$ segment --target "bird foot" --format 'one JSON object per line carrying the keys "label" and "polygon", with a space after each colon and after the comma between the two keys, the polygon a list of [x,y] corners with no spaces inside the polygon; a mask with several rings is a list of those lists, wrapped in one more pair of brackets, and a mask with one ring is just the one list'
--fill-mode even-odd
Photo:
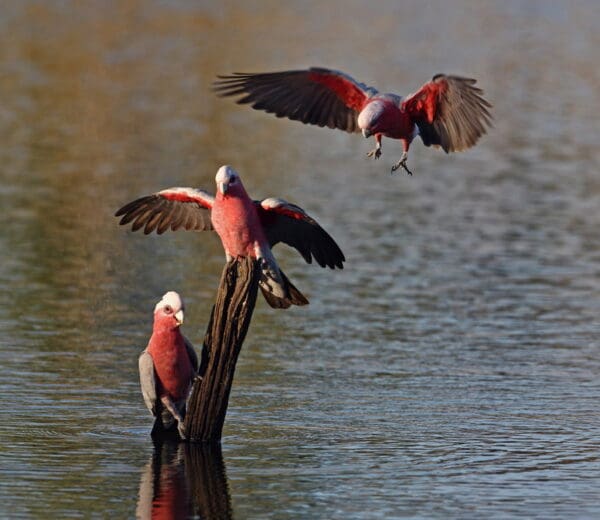
{"label": "bird foot", "polygon": [[397,163],[392,166],[391,170],[391,174],[392,174],[401,167],[406,171],[408,175],[412,176],[413,175],[411,171],[408,168],[406,164],[408,155],[404,152],[401,157],[401,158]]}
{"label": "bird foot", "polygon": [[266,270],[268,270],[270,267],[268,261],[265,257],[260,256],[257,258],[261,269]]}
{"label": "bird foot", "polygon": [[260,278],[260,282],[264,287],[270,291],[273,291],[274,286],[277,282],[278,275],[274,271],[272,266],[266,258],[260,255],[257,259],[258,259],[261,270]]}
{"label": "bird foot", "polygon": [[371,157],[378,160],[382,153],[380,148],[376,148],[366,153],[366,155],[371,158]]}
{"label": "bird foot", "polygon": [[177,427],[179,435],[180,436],[182,440],[186,440],[185,429],[184,422],[182,421],[178,421]]}

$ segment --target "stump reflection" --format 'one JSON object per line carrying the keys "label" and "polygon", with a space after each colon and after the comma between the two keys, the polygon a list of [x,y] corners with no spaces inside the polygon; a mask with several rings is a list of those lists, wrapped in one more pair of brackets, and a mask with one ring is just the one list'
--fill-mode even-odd
{"label": "stump reflection", "polygon": [[152,458],[142,471],[136,517],[143,520],[163,518],[180,519],[196,517],[204,519],[232,519],[231,503],[222,453],[219,445],[212,445],[171,442],[160,442],[155,444]]}

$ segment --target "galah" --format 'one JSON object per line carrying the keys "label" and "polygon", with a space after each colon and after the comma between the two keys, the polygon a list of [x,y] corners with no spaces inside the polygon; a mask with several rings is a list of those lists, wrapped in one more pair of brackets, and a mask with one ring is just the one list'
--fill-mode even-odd
{"label": "galah", "polygon": [[228,262],[238,257],[253,257],[260,261],[261,269],[260,288],[270,306],[276,308],[287,308],[291,305],[308,305],[308,300],[288,279],[278,265],[270,249],[276,244],[282,242],[294,247],[303,257],[307,263],[311,263],[313,257],[321,267],[342,268],[345,257],[333,238],[312,218],[302,208],[278,198],[268,198],[258,201],[250,199],[237,172],[231,166],[221,166],[216,175],[216,197],[203,190],[186,187],[173,187],[132,201],[117,211],[115,216],[121,216],[120,225],[131,223],[133,232],[143,227],[145,235],[155,230],[160,234],[169,229],[204,230],[214,229],[221,239]]}
{"label": "galah", "polygon": [[191,343],[181,334],[180,327],[184,319],[184,303],[177,292],[168,291],[155,306],[154,313],[153,331],[147,347],[139,356],[139,368],[141,388],[145,404],[156,418],[152,433],[177,430],[182,439],[185,439],[184,428],[184,420],[187,402],[193,382],[198,370],[198,358]]}
{"label": "galah", "polygon": [[221,96],[242,96],[236,102],[240,104],[251,104],[252,108],[309,124],[352,132],[362,132],[364,137],[375,136],[376,147],[366,155],[378,159],[382,152],[382,136],[402,140],[403,152],[400,160],[393,165],[392,173],[401,167],[409,174],[413,175],[406,165],[410,144],[418,134],[426,146],[441,146],[446,153],[464,150],[473,146],[491,125],[490,103],[483,98],[483,91],[475,86],[476,80],[457,76],[438,74],[414,93],[404,97],[395,94],[381,93],[374,88],[358,82],[348,75],[339,71],[316,67],[305,70],[295,70],[266,73],[237,73],[219,77],[214,83],[214,90]]}

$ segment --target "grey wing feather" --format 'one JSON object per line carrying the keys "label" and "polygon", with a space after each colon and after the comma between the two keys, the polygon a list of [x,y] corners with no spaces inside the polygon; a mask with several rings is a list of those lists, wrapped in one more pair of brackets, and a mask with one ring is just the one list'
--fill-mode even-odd
{"label": "grey wing feather", "polygon": [[261,202],[255,201],[263,226],[265,233],[271,247],[280,242],[286,243],[297,250],[303,257],[307,263],[311,263],[313,257],[321,267],[326,267],[343,269],[344,255],[337,243],[320,225],[301,208],[282,199],[268,198]]}
{"label": "grey wing feather", "polygon": [[160,235],[169,229],[173,231],[180,229],[201,231],[213,229],[210,217],[210,211],[214,198],[202,190],[191,188],[171,188],[157,193],[139,198],[125,205],[116,212],[115,216],[122,217],[119,224],[124,225],[132,223],[132,232],[144,227],[144,233],[148,234],[155,230]]}
{"label": "grey wing feather", "polygon": [[150,354],[145,349],[140,356],[138,362],[141,388],[145,404],[151,413],[156,416],[157,401],[156,382],[153,360]]}
{"label": "grey wing feather", "polygon": [[339,71],[314,67],[307,70],[296,70],[267,73],[235,73],[229,76],[219,76],[213,87],[219,96],[242,96],[236,103],[243,104],[251,104],[252,108],[274,114],[278,117],[283,117],[322,127],[336,128],[349,132],[359,132],[357,117],[365,100],[378,92],[374,89],[358,82],[346,74]]}
{"label": "grey wing feather", "polygon": [[440,145],[446,153],[465,150],[475,145],[481,136],[485,134],[492,123],[492,117],[489,110],[492,106],[483,96],[483,91],[475,85],[476,81],[473,79],[439,74],[434,77],[430,85],[446,84],[447,88],[440,92],[437,102],[438,112],[433,122],[430,123],[421,118],[417,118],[416,123],[419,129],[419,134],[425,146]]}

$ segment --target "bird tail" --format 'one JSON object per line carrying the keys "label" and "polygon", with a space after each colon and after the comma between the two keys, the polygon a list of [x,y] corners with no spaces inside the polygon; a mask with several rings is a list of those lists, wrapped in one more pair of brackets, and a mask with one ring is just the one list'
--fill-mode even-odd
{"label": "bird tail", "polygon": [[[159,400],[158,398],[157,403],[156,418],[151,433],[151,437],[159,439],[179,439],[178,429],[177,427],[178,423],[169,410]],[[174,403],[179,413],[184,417],[186,412],[186,400],[181,400],[181,401]]]}
{"label": "bird tail", "polygon": [[274,308],[288,308],[292,305],[296,305],[301,306],[309,303],[305,296],[292,284],[284,273],[278,267],[275,272],[271,267],[263,267],[259,286],[268,304]]}

